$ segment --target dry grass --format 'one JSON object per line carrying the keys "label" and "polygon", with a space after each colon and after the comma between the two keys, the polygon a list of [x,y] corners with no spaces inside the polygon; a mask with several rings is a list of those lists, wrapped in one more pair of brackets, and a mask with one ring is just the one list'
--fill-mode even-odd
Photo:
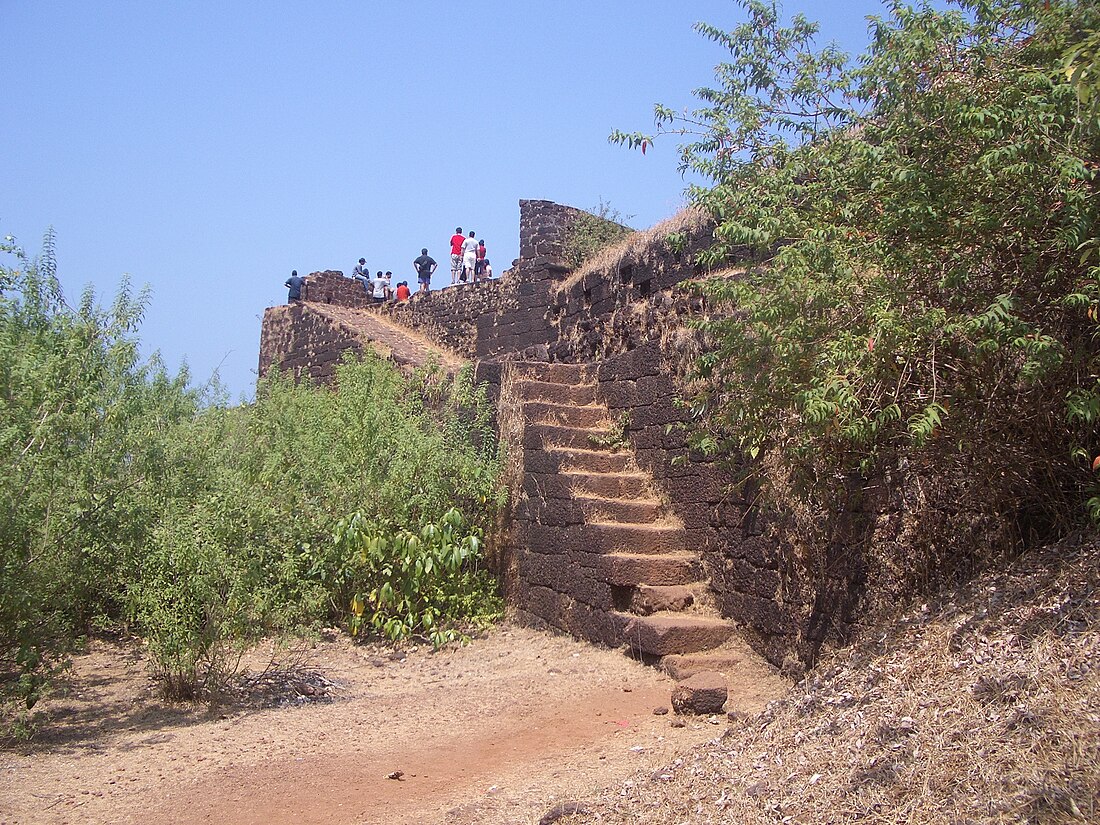
{"label": "dry grass", "polygon": [[616,791],[588,802],[589,812],[562,821],[578,823],[844,823],[1079,823],[1100,821],[1100,540],[1094,532],[1021,557],[1007,572],[984,576],[951,598],[913,610],[883,632],[826,660],[785,698],[757,717],[734,720],[726,734],[650,776],[639,776]]}
{"label": "dry grass", "polygon": [[642,262],[650,260],[656,249],[662,254],[667,253],[667,239],[669,235],[680,233],[691,236],[707,229],[713,223],[705,211],[696,207],[687,207],[668,219],[648,229],[634,232],[623,239],[600,250],[567,278],[559,284],[557,292],[569,290],[587,275],[593,272],[617,271],[624,262]]}

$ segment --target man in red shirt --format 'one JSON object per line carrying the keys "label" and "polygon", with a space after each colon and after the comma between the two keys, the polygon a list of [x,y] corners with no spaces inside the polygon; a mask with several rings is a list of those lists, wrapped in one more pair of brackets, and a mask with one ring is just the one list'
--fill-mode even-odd
{"label": "man in red shirt", "polygon": [[455,233],[450,240],[451,246],[450,254],[452,285],[458,283],[459,274],[462,265],[463,247],[464,238],[461,227],[457,227]]}

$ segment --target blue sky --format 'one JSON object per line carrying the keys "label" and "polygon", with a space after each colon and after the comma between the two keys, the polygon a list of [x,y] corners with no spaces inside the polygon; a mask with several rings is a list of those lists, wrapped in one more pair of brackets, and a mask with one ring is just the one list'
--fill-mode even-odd
{"label": "blue sky", "polygon": [[[675,142],[668,139],[644,155],[606,143],[611,129],[651,129],[653,103],[690,108],[692,89],[709,83],[723,50],[690,29],[698,19],[731,29],[745,14],[732,0],[593,0],[430,2],[153,2],[0,0],[0,42],[3,48],[4,125],[0,129],[4,174],[0,194],[0,235],[12,235],[33,255],[47,227],[54,227],[60,278],[70,296],[92,283],[106,304],[124,273],[153,291],[141,336],[146,353],[158,349],[173,370],[185,359],[198,383],[217,370],[233,398],[252,395],[263,308],[285,301],[289,271],[349,270],[361,255],[371,267],[413,279],[411,262],[425,245],[439,261],[456,224],[484,238],[498,274],[518,255],[518,200],[539,197],[588,209],[603,200],[644,228],[674,213],[684,203]],[[785,2],[785,15],[800,11],[822,23],[821,43],[833,40],[854,53],[867,43],[865,16],[883,11],[873,0]]]}

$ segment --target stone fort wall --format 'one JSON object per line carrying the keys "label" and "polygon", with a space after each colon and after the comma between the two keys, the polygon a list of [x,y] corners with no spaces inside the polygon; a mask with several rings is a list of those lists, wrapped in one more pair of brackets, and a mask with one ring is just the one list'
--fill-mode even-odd
{"label": "stone fort wall", "polygon": [[[682,521],[692,545],[702,552],[716,608],[745,629],[754,646],[774,663],[812,661],[823,644],[847,642],[868,618],[861,602],[876,573],[862,551],[870,534],[889,542],[901,531],[906,507],[904,485],[886,480],[869,485],[853,503],[849,527],[836,536],[821,567],[811,572],[777,536],[752,487],[734,488],[730,468],[689,449],[684,428],[688,412],[677,402],[684,390],[688,366],[704,344],[686,322],[707,312],[707,307],[683,285],[701,273],[695,254],[708,244],[714,226],[703,216],[690,212],[630,238],[574,273],[564,263],[568,225],[578,211],[546,201],[520,201],[520,258],[496,281],[458,286],[416,297],[405,305],[369,309],[476,363],[476,375],[505,406],[515,400],[501,397],[509,362],[544,361],[590,365],[600,399],[621,426],[639,465],[651,474],[671,511]],[[296,307],[276,307],[265,316],[260,362],[260,374],[275,366],[326,381],[344,350],[357,345],[339,325],[305,318]],[[349,290],[359,286],[335,273],[316,273],[307,279],[307,301],[359,303]],[[516,507],[512,536],[528,535],[530,525],[522,522],[539,507]],[[561,582],[561,596],[570,597],[568,582]]]}

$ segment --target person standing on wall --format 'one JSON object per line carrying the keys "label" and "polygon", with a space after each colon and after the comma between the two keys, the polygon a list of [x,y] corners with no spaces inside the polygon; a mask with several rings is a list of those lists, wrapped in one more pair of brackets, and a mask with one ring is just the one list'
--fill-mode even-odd
{"label": "person standing on wall", "polygon": [[487,261],[487,252],[484,239],[480,239],[476,251],[476,259],[474,273],[474,282],[484,279],[485,266]]}
{"label": "person standing on wall", "polygon": [[286,280],[285,285],[289,288],[288,297],[288,304],[302,303],[302,290],[306,283],[305,279],[299,276],[296,270],[292,270],[291,276]]}
{"label": "person standing on wall", "polygon": [[[436,261],[428,255],[428,248],[422,248],[421,255],[413,261],[414,267],[416,268],[420,292],[428,292],[430,287],[430,281],[431,277],[438,265]],[[452,267],[452,278],[453,276],[453,265]]]}
{"label": "person standing on wall", "polygon": [[478,242],[475,238],[475,232],[471,230],[468,237],[464,241],[462,245],[463,261],[463,270],[461,278],[465,282],[468,278],[473,280],[476,264]]}
{"label": "person standing on wall", "polygon": [[461,227],[457,227],[455,233],[450,240],[451,247],[450,254],[452,285],[457,284],[462,262],[462,250],[464,239]]}

